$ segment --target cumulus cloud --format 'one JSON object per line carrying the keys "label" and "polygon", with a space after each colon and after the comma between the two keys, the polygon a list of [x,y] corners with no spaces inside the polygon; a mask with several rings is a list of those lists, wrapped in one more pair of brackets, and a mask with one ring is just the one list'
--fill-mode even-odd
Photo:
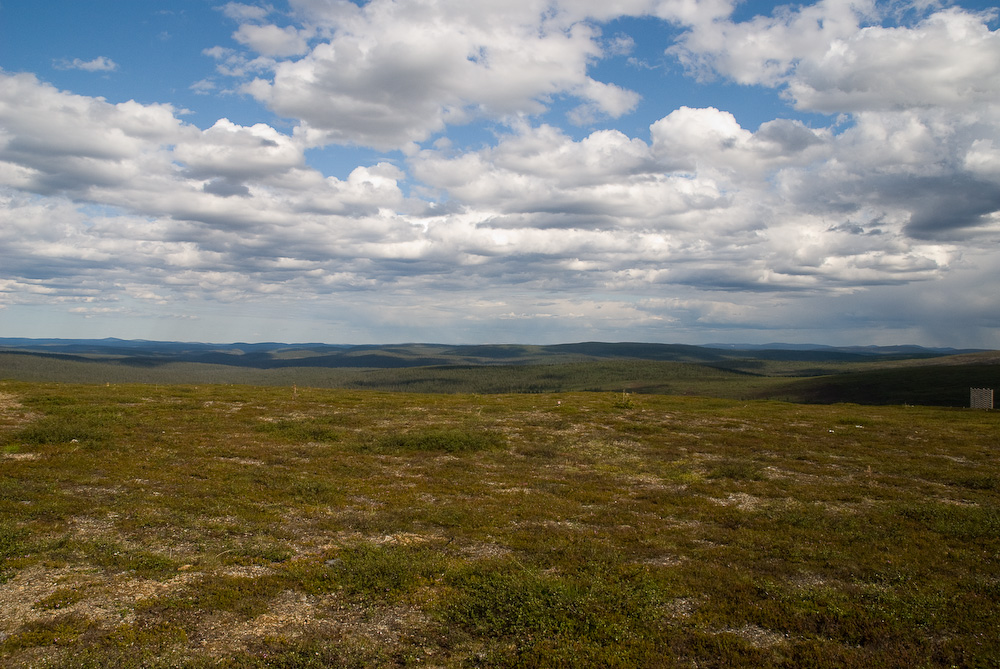
{"label": "cumulus cloud", "polygon": [[789,195],[802,204],[812,200],[846,213],[875,205],[905,214],[907,234],[920,239],[956,240],[995,231],[996,182],[991,169],[991,148],[1000,130],[995,120],[1000,112],[1000,32],[989,29],[987,23],[993,15],[953,8],[934,11],[911,23],[886,27],[876,23],[883,8],[875,4],[826,0],[815,5],[784,9],[740,23],[729,18],[690,24],[684,37],[669,51],[693,72],[702,76],[721,75],[741,83],[778,87],[797,109],[849,116],[849,126],[831,146],[830,160],[816,166],[823,179],[805,180],[793,174],[783,175]]}
{"label": "cumulus cloud", "polygon": [[163,159],[158,154],[147,150],[151,143],[172,141],[177,138],[182,129],[170,105],[143,105],[133,102],[110,104],[100,99],[63,93],[49,85],[42,84],[31,74],[8,75],[0,72],[0,133],[0,158],[12,180],[10,185],[41,194],[68,191],[83,194],[82,190],[97,184],[117,184],[139,175],[146,163]]}
{"label": "cumulus cloud", "polygon": [[[0,99],[0,120],[7,129],[0,150],[7,185],[23,191],[100,203],[122,212],[87,226],[79,209],[44,253],[75,269],[114,258],[179,291],[204,290],[226,296],[306,283],[321,292],[351,286],[422,284],[441,291],[455,284],[481,289],[500,283],[554,290],[614,290],[648,292],[654,286],[683,285],[713,290],[772,291],[835,291],[933,278],[954,259],[950,247],[910,240],[930,224],[918,217],[937,210],[930,204],[918,208],[885,185],[837,191],[847,202],[811,197],[817,174],[828,180],[862,129],[836,136],[795,121],[773,120],[751,133],[725,111],[682,107],[651,125],[648,140],[602,129],[575,141],[558,128],[522,123],[495,145],[471,153],[429,148],[411,157],[406,168],[423,187],[461,204],[460,210],[440,212],[404,197],[399,185],[408,174],[390,163],[356,168],[345,181],[325,176],[305,165],[303,141],[261,123],[247,128],[223,119],[203,131],[182,122],[171,107],[111,103],[61,92],[27,75],[4,75],[8,95]],[[985,196],[966,204],[967,217],[987,216],[992,200]],[[44,216],[45,211],[9,205],[23,215]],[[927,199],[948,208],[924,183]],[[71,142],[69,128],[90,130]],[[234,283],[224,278],[229,271],[247,278]]]}
{"label": "cumulus cloud", "polygon": [[[173,300],[327,300],[377,327],[403,328],[429,309],[456,327],[482,333],[503,322],[523,340],[557,322],[599,335],[625,321],[640,335],[664,328],[768,329],[780,324],[832,322],[819,306],[797,307],[807,294],[828,311],[847,295],[859,301],[858,332],[891,302],[892,290],[907,285],[971,285],[973,257],[983,273],[996,269],[984,252],[1000,234],[1000,50],[984,14],[930,6],[913,20],[884,25],[875,3],[827,0],[737,22],[730,1],[624,0],[620,2],[521,0],[470,4],[452,0],[292,1],[284,14],[270,6],[228,3],[220,11],[238,24],[231,45],[207,49],[220,77],[236,77],[245,92],[291,122],[240,123],[224,118],[199,128],[172,105],[114,102],[60,90],[30,74],[0,73],[0,307],[28,300],[62,300],[87,314],[116,313]],[[726,108],[676,104],[638,124],[571,129],[556,125],[566,118],[583,126],[629,115],[640,106],[639,92],[593,75],[599,60],[635,52],[637,36],[603,31],[602,22],[628,15],[672,23],[682,35],[669,52],[691,75],[776,90],[795,109],[832,115],[772,119],[747,128]],[[374,157],[329,176],[310,165],[310,149],[334,143],[405,151]],[[428,142],[451,127],[486,120],[492,134],[477,143]],[[192,90],[211,94],[215,80],[201,80]]]}
{"label": "cumulus cloud", "polygon": [[1000,148],[995,147],[993,138],[987,139],[976,139],[972,141],[967,150],[963,161],[963,167],[971,173],[994,182],[1000,182]]}
{"label": "cumulus cloud", "polygon": [[283,28],[273,25],[265,25],[243,24],[233,36],[236,41],[267,57],[286,57],[305,54],[308,49],[307,35],[292,26],[287,26]]}
{"label": "cumulus cloud", "polygon": [[[748,21],[738,22],[719,16],[707,22],[699,14],[682,19],[691,26],[687,33],[668,50],[695,76],[707,78],[720,74],[742,84],[759,84],[774,86],[784,83],[801,61],[819,61],[831,44],[857,34],[861,20],[875,11],[872,0],[822,0],[816,4],[798,7],[790,5],[776,8],[773,15],[755,17]],[[678,19],[685,14],[677,13]]]}
{"label": "cumulus cloud", "polygon": [[280,133],[266,124],[256,124],[249,128],[240,126],[225,119],[220,119],[210,128],[197,134],[188,133],[188,141],[180,141],[173,148],[173,157],[185,166],[187,173],[194,178],[217,177],[236,179],[261,178],[305,165],[302,149],[293,139]]}
{"label": "cumulus cloud", "polygon": [[0,75],[0,177],[3,185],[25,192],[95,203],[163,221],[177,235],[201,235],[214,246],[221,237],[217,231],[308,224],[300,215],[320,212],[330,215],[354,216],[378,212],[381,207],[403,206],[403,198],[394,180],[400,176],[392,167],[357,168],[346,181],[324,176],[305,165],[302,144],[264,124],[244,127],[223,119],[204,131],[181,121],[172,107],[131,102],[116,104],[63,92],[28,75]]}
{"label": "cumulus cloud", "polygon": [[667,51],[698,77],[724,76],[742,84],[782,87],[786,96],[800,109],[828,113],[893,110],[995,104],[1000,87],[1000,33],[989,29],[987,22],[994,14],[971,12],[957,8],[939,10],[914,24],[884,27],[875,23],[885,8],[867,0],[823,0],[813,5],[779,7],[772,16],[759,16],[749,21],[735,22],[728,18],[707,22],[691,19],[686,34]]}
{"label": "cumulus cloud", "polygon": [[[836,202],[807,201],[800,189],[818,186],[810,175],[836,164],[841,139],[793,121],[771,121],[754,133],[740,127],[731,114],[714,109],[681,108],[650,126],[650,143],[612,131],[599,131],[575,142],[553,127],[525,128],[490,148],[469,154],[451,155],[427,150],[412,160],[413,175],[483,212],[464,232],[469,248],[484,256],[507,255],[515,247],[541,249],[546,255],[566,259],[559,271],[574,270],[572,282],[603,283],[634,291],[644,285],[682,284],[717,290],[776,291],[852,291],[864,286],[933,279],[956,258],[950,246],[914,240],[913,202],[881,197],[876,183],[866,192],[856,192],[848,208]],[[869,199],[882,209],[861,210]],[[872,219],[878,219],[878,235],[858,235],[877,228]]]}
{"label": "cumulus cloud", "polygon": [[[588,65],[604,55],[599,31],[581,15],[534,0],[474,6],[451,0],[417,3],[400,0],[375,0],[359,8],[327,7],[318,3],[297,3],[298,9],[311,19],[310,30],[326,35],[301,58],[278,61],[271,78],[259,77],[246,84],[244,90],[282,115],[300,120],[302,132],[313,144],[347,143],[394,149],[425,140],[447,127],[481,117],[495,118],[544,112],[552,96],[569,95],[582,101],[571,117],[580,124],[604,117],[618,117],[634,109],[639,99],[635,92],[588,77]],[[305,42],[295,29],[246,24],[236,36],[263,56],[284,56],[304,53]],[[621,39],[609,47],[616,52],[622,48]]]}
{"label": "cumulus cloud", "polygon": [[1000,33],[989,30],[982,15],[951,9],[936,13],[911,28],[870,26],[830,41],[821,56],[801,61],[788,83],[787,94],[799,108],[831,113],[914,108],[963,108],[995,105],[1000,91]]}

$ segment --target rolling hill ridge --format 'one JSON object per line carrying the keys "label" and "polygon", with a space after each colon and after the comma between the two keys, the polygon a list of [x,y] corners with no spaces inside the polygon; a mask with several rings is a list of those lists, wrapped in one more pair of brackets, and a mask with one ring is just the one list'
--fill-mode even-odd
{"label": "rolling hill ridge", "polygon": [[228,344],[109,339],[96,340],[0,338],[0,379],[88,383],[207,383],[357,388],[454,393],[507,393],[581,391],[610,391],[649,394],[699,395],[743,399],[776,399],[805,403],[920,404],[966,406],[969,388],[1000,386],[1000,352],[897,346],[748,345],[716,344],[704,346],[633,342],[584,342],[549,345],[457,345],[418,343],[386,345],[334,345],[318,343],[240,342]]}

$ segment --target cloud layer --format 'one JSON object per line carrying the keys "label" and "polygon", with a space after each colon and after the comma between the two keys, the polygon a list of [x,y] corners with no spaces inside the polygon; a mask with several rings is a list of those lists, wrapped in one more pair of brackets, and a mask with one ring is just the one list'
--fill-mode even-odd
{"label": "cloud layer", "polygon": [[[995,321],[975,314],[1000,312],[995,296],[940,301],[941,313],[961,314],[967,333],[942,332],[926,300],[997,278],[994,253],[1000,234],[1000,33],[990,28],[991,16],[955,8],[888,16],[880,4],[829,0],[736,22],[731,3],[678,0],[606,2],[375,0],[365,3],[293,0],[284,8],[228,3],[221,14],[234,22],[233,43],[208,50],[224,80],[289,122],[240,125],[225,118],[199,129],[172,105],[109,101],[57,89],[32,73],[0,73],[0,308],[47,303],[93,315],[124,308],[138,314],[185,313],[185,304],[339,305],[352,313],[331,320],[373,338],[568,340],[589,337],[705,341],[726,332],[802,332],[807,340],[828,327],[868,338],[883,328],[922,342],[995,345]],[[775,90],[794,111],[826,114],[821,123],[780,117],[747,129],[725,108],[676,105],[634,134],[613,127],[636,110],[642,92],[594,76],[597,64],[628,52],[631,38],[605,36],[607,22],[629,15],[663,36],[662,53],[691,77]],[[344,144],[389,152],[337,179],[310,165],[310,150]],[[490,141],[463,145],[448,139],[453,128],[491,127]],[[112,61],[101,58],[72,67],[112,71]]]}

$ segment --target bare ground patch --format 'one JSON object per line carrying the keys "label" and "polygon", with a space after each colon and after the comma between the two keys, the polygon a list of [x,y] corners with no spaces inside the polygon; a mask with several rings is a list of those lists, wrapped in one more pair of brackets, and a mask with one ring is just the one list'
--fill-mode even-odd
{"label": "bare ground patch", "polygon": [[[125,574],[106,575],[92,568],[70,567],[53,568],[42,565],[36,565],[22,570],[0,587],[0,634],[10,636],[25,625],[68,615],[76,615],[110,626],[131,623],[135,618],[135,606],[142,601],[177,591],[190,581],[194,575],[183,572],[166,581],[138,578]],[[65,593],[65,604],[58,603],[60,593]]]}
{"label": "bare ground patch", "polygon": [[10,393],[0,392],[0,430],[12,430],[27,424],[38,418],[39,415],[27,409],[20,403],[19,398],[15,395]]}
{"label": "bare ground patch", "polygon": [[754,625],[745,625],[738,628],[725,628],[722,632],[733,634],[745,640],[752,646],[756,648],[767,648],[788,642],[785,635]]}
{"label": "bare ground patch", "polygon": [[752,511],[757,509],[761,504],[761,499],[752,495],[745,493],[733,493],[724,498],[710,498],[715,503],[724,506],[734,506],[743,511]]}

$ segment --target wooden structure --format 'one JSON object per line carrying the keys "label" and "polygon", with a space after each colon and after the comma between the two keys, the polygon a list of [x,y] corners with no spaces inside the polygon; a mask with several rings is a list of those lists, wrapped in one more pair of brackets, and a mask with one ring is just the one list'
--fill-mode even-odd
{"label": "wooden structure", "polygon": [[974,409],[983,409],[992,410],[994,401],[994,391],[990,388],[970,388],[970,406]]}

